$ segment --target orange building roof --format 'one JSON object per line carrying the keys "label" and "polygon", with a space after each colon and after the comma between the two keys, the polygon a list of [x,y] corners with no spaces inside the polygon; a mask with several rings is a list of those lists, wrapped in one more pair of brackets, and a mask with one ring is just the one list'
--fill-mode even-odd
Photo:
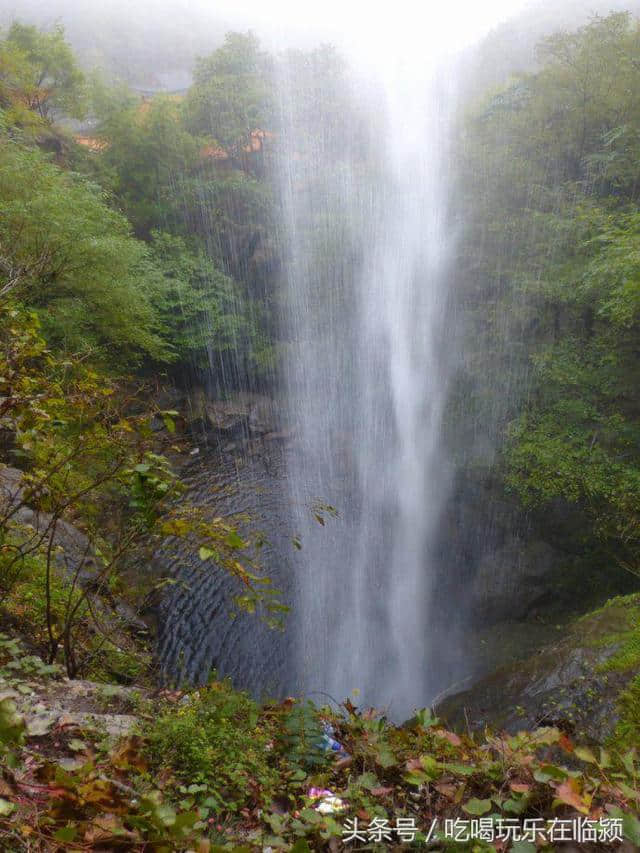
{"label": "orange building roof", "polygon": [[94,152],[99,152],[105,149],[107,146],[106,142],[95,137],[79,135],[75,135],[74,139],[76,143]]}
{"label": "orange building roof", "polygon": [[[273,138],[274,134],[270,131],[259,129],[251,131],[249,142],[242,149],[245,154],[258,153],[263,149],[264,141]],[[205,146],[201,149],[201,155],[203,159],[227,160],[231,158],[227,150],[218,145],[212,143]]]}

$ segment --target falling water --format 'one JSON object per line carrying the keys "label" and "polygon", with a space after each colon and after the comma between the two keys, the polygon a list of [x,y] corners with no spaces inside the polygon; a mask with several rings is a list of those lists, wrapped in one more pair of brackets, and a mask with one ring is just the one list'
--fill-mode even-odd
{"label": "falling water", "polygon": [[[360,690],[364,701],[388,706],[396,715],[427,704],[444,680],[437,663],[439,646],[448,638],[435,636],[436,616],[431,605],[435,572],[433,538],[447,492],[447,466],[440,441],[446,389],[446,295],[452,243],[448,221],[447,138],[451,97],[435,74],[419,83],[398,76],[376,90],[374,149],[368,168],[356,157],[339,155],[320,127],[306,158],[297,149],[307,130],[305,109],[296,102],[296,81],[290,73],[281,79],[285,145],[281,159],[286,217],[284,230],[289,254],[285,324],[290,344],[285,372],[293,422],[301,451],[289,455],[288,480],[302,548],[298,558],[294,603],[296,671],[299,690],[323,690],[339,699]],[[336,507],[337,519],[315,511],[323,501]],[[372,109],[366,89],[355,94]],[[320,254],[326,267],[320,275],[317,267]],[[362,149],[342,142],[351,154]]]}
{"label": "falling water", "polygon": [[[449,498],[453,472],[443,436],[449,376],[455,361],[457,331],[448,299],[455,246],[455,210],[450,149],[456,87],[455,62],[442,58],[489,25],[481,7],[467,7],[464,20],[446,8],[432,15],[431,30],[414,26],[408,16],[381,17],[368,50],[346,50],[353,61],[343,68],[332,49],[282,53],[275,65],[278,115],[267,163],[281,214],[279,238],[282,272],[278,343],[282,370],[273,385],[280,401],[283,443],[260,462],[227,459],[220,472],[234,497],[215,501],[225,510],[247,509],[258,517],[270,543],[263,565],[292,607],[285,634],[277,637],[244,615],[230,623],[227,617],[232,593],[224,585],[201,582],[199,565],[170,570],[187,582],[168,593],[158,654],[165,673],[205,681],[212,667],[259,696],[294,694],[341,699],[358,690],[359,701],[385,707],[399,720],[470,671],[463,653],[464,608],[456,598],[464,573],[456,568]],[[212,476],[205,458],[203,471],[192,479],[195,499],[201,499]],[[351,23],[354,37],[366,45],[367,37],[357,16]]]}

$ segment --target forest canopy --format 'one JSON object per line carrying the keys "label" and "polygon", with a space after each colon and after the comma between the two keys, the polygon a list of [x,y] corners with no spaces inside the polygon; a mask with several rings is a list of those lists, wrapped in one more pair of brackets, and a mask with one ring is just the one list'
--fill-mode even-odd
{"label": "forest canopy", "polygon": [[640,427],[637,390],[640,378],[637,343],[640,330],[640,229],[638,156],[640,135],[640,24],[627,13],[598,17],[574,32],[560,32],[541,41],[538,48],[539,70],[519,75],[471,107],[461,127],[460,146],[467,223],[459,292],[474,343],[472,368],[461,381],[464,387],[473,387],[478,408],[503,449],[499,466],[505,483],[529,510],[567,518],[562,540],[574,551],[590,554],[637,575],[640,569]]}

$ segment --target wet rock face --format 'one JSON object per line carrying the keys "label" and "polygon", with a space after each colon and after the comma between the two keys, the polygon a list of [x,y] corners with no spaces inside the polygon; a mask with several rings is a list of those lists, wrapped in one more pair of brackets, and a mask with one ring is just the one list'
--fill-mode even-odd
{"label": "wet rock face", "polygon": [[561,560],[558,554],[548,543],[538,540],[528,541],[513,535],[491,552],[486,552],[480,557],[471,586],[471,608],[482,613],[484,619],[521,618],[543,602],[548,595],[555,573],[561,569]]}
{"label": "wet rock face", "polygon": [[525,659],[508,664],[440,701],[436,711],[451,725],[481,729],[488,727],[512,733],[545,725],[555,725],[584,741],[602,742],[612,733],[618,720],[617,701],[620,692],[634,675],[633,671],[606,671],[605,664],[619,649],[620,637],[638,605],[625,599],[577,621],[563,640],[547,646]]}
{"label": "wet rock face", "polygon": [[442,516],[437,552],[442,569],[442,579],[439,585],[444,599],[454,595],[473,626],[493,624],[500,621],[525,620],[543,611],[551,604],[562,610],[560,598],[572,610],[577,608],[582,590],[572,588],[572,578],[576,574],[577,558],[565,549],[557,547],[554,539],[535,529],[515,501],[510,501],[501,483],[479,477],[460,475]]}
{"label": "wet rock face", "polygon": [[239,392],[226,400],[211,399],[202,388],[197,388],[191,393],[187,409],[189,422],[192,426],[199,424],[204,430],[222,438],[246,440],[255,437],[282,433],[286,426],[282,418],[282,406],[275,400],[265,395],[243,392]]}

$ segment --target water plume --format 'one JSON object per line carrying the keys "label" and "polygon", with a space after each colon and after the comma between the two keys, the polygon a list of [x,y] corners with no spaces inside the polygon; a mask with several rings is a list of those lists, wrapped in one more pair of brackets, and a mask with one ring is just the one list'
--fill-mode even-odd
{"label": "water plume", "polygon": [[[344,118],[339,146],[327,128],[317,124],[309,136],[308,102],[291,65],[280,76],[283,146],[279,160],[285,215],[283,231],[288,268],[283,332],[289,343],[285,377],[290,414],[300,449],[288,456],[288,481],[302,548],[298,555],[293,606],[296,681],[299,689],[322,688],[341,698],[358,689],[366,702],[391,706],[399,714],[426,703],[441,684],[431,591],[435,576],[433,537],[447,494],[448,467],[440,436],[447,382],[446,319],[448,271],[454,239],[448,211],[448,131],[453,92],[435,72],[425,78],[384,81],[375,89],[349,91],[368,122],[368,144],[353,144],[347,134],[361,132],[363,124]],[[340,517],[319,526],[313,500],[335,505]],[[301,137],[308,143],[303,155],[299,150]]]}

